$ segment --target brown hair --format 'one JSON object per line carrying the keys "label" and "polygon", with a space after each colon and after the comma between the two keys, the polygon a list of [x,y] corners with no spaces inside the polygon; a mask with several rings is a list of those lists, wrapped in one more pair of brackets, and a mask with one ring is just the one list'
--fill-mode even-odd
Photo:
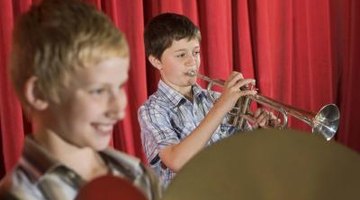
{"label": "brown hair", "polygon": [[190,40],[195,38],[201,41],[201,35],[199,30],[190,19],[185,16],[173,13],[163,13],[153,18],[147,25],[145,29],[144,36],[145,48],[147,57],[151,55],[159,59],[160,59],[163,53],[167,48],[171,46],[173,41],[177,41],[186,38]]}

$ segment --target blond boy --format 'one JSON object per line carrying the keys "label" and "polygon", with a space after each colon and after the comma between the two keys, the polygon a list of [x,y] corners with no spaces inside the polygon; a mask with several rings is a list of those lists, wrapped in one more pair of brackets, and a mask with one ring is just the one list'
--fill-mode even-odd
{"label": "blond boy", "polygon": [[109,174],[121,177],[131,182],[136,187],[149,199],[155,199],[159,197],[160,193],[157,180],[146,167],[141,164],[139,160],[108,147],[109,142],[112,136],[113,126],[125,116],[125,108],[127,104],[126,96],[123,86],[128,79],[129,61],[129,50],[125,37],[111,22],[106,16],[87,4],[74,0],[45,0],[37,5],[33,5],[29,11],[23,15],[15,25],[10,72],[14,87],[23,106],[34,124],[33,134],[26,137],[23,153],[18,163],[12,172],[7,174],[0,184],[0,197],[11,199],[74,199],[83,185],[98,177]]}

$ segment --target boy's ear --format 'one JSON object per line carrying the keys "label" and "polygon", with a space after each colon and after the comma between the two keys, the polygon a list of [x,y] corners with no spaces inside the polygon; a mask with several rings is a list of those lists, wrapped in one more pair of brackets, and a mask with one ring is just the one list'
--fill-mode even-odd
{"label": "boy's ear", "polygon": [[157,58],[151,55],[149,55],[148,58],[149,62],[156,68],[160,70],[162,69],[162,65],[161,61]]}
{"label": "boy's ear", "polygon": [[48,107],[48,103],[43,97],[40,93],[37,84],[38,79],[36,76],[32,76],[26,81],[24,90],[25,96],[25,98],[29,105],[34,109],[39,110],[43,110],[47,108]]}

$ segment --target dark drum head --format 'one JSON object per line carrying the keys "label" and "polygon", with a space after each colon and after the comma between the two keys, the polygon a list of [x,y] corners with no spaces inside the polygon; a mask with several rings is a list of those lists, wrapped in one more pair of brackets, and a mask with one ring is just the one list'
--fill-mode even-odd
{"label": "dark drum head", "polygon": [[311,133],[293,130],[259,129],[251,132],[240,133],[225,139],[205,149],[194,157],[190,162],[183,167],[170,184],[164,195],[164,200],[225,200],[248,199],[290,200],[348,199],[360,199],[360,155],[346,147],[334,141],[328,141]]}

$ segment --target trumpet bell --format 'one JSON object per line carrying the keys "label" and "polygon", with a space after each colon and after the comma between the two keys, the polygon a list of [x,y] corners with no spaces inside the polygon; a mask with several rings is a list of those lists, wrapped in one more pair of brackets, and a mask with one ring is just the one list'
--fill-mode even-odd
{"label": "trumpet bell", "polygon": [[336,133],[337,132],[340,118],[340,112],[338,108],[335,104],[329,104],[324,106],[323,106],[315,117],[314,120],[314,124],[312,130],[312,132],[317,132],[322,134],[328,141],[332,139]]}

